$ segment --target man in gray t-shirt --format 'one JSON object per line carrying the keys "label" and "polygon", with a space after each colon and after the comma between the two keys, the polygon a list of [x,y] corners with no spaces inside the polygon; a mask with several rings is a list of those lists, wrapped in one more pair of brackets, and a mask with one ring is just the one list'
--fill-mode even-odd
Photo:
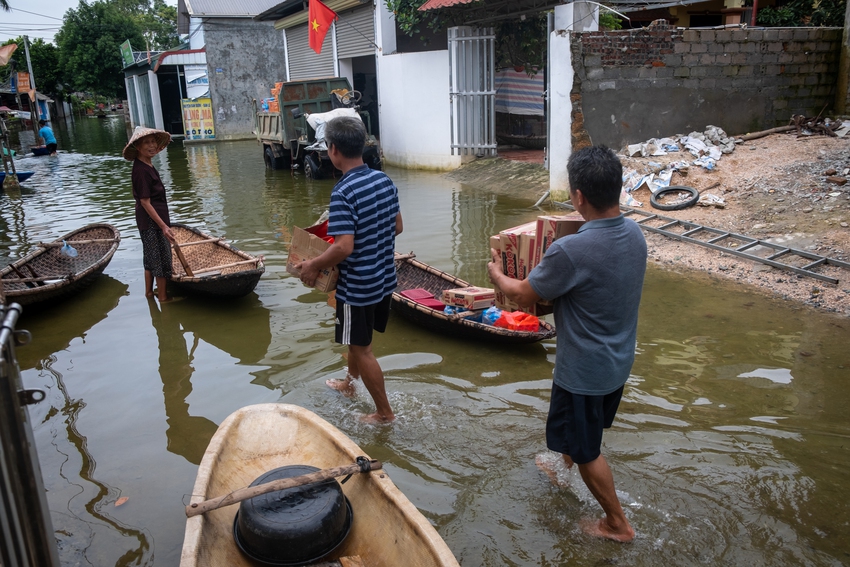
{"label": "man in gray t-shirt", "polygon": [[553,300],[557,337],[556,363],[546,434],[548,448],[561,454],[567,466],[578,465],[582,478],[605,512],[606,517],[583,526],[589,534],[624,542],[632,541],[634,533],[618,500],[609,466],[601,453],[602,431],[611,426],[634,360],[638,311],[646,266],[647,248],[640,226],[620,214],[619,201],[622,179],[622,166],[616,155],[606,147],[589,147],[573,153],[568,162],[571,202],[586,221],[576,234],[564,237],[554,242],[526,280],[511,279],[502,273],[500,255],[493,251],[493,261],[487,265],[491,280],[511,299],[523,306],[530,306],[542,299]]}

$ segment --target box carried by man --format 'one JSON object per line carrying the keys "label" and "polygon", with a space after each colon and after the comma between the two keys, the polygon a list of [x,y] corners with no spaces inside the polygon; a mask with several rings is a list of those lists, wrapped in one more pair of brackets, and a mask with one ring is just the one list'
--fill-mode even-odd
{"label": "box carried by man", "polygon": [[443,291],[442,296],[443,303],[449,305],[460,306],[470,310],[485,309],[495,304],[495,293],[493,288],[470,287],[446,290]]}
{"label": "box carried by man", "polygon": [[[294,266],[304,261],[318,257],[331,246],[332,238],[327,236],[327,222],[304,229],[294,227],[286,268],[287,273],[300,277],[300,270],[296,270]],[[314,285],[318,291],[329,292],[335,289],[339,273],[338,268],[334,266],[328,269],[321,271]]]}

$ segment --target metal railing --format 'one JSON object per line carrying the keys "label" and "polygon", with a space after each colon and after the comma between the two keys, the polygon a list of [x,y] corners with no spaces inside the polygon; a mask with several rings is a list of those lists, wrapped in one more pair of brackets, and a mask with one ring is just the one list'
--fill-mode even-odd
{"label": "metal railing", "polygon": [[24,390],[14,347],[26,345],[30,340],[29,332],[15,329],[22,307],[14,303],[9,306],[0,305],[0,317],[2,321],[0,328],[0,567],[59,567],[58,552],[46,499],[37,452],[26,406],[43,400],[45,395],[42,390]]}

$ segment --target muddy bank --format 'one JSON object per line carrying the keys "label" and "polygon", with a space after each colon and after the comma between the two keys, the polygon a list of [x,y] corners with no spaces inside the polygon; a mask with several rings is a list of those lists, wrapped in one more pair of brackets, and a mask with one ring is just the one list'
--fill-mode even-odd
{"label": "muddy bank", "polygon": [[[678,211],[659,211],[651,207],[649,189],[636,190],[633,197],[643,204],[637,209],[771,242],[844,262],[850,263],[850,183],[842,182],[850,172],[850,139],[821,136],[798,137],[794,134],[777,134],[737,145],[734,152],[723,156],[712,171],[691,166],[685,174],[674,173],[671,184],[689,186],[722,199],[722,206],[694,206]],[[828,266],[817,269],[819,273],[838,279],[837,285],[776,268],[744,258],[645,231],[649,250],[649,259],[655,266],[681,272],[690,271],[752,287],[755,291],[824,311],[850,317],[850,269]],[[488,157],[474,161],[446,175],[461,183],[501,194],[509,194],[535,202],[548,190],[548,173],[542,165]],[[640,158],[621,157],[625,169],[648,173],[670,162],[693,158],[681,152],[658,157]]]}

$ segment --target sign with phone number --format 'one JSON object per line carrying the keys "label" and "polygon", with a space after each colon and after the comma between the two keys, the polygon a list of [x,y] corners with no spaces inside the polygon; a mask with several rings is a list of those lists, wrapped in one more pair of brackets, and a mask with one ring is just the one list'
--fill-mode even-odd
{"label": "sign with phone number", "polygon": [[181,101],[185,139],[189,140],[210,139],[215,139],[215,129],[212,110],[211,98],[198,98],[196,99],[182,99]]}

